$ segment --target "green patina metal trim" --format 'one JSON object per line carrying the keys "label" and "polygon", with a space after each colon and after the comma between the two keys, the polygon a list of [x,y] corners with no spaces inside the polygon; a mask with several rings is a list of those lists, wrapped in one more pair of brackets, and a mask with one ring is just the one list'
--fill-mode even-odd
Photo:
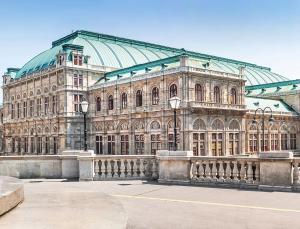
{"label": "green patina metal trim", "polygon": [[123,66],[118,56],[115,52],[108,44],[104,43],[102,44],[107,47],[112,53],[116,59],[121,69],[122,67],[123,69]]}
{"label": "green patina metal trim", "polygon": [[83,51],[83,49],[84,47],[80,45],[70,44],[63,44],[62,47],[64,51],[69,50],[67,49],[74,50]]}
{"label": "green patina metal trim", "polygon": [[121,69],[106,73],[105,74],[104,76],[107,78],[118,75],[120,75],[128,73],[137,71],[142,70],[150,69],[152,67],[161,66],[165,64],[169,64],[171,63],[178,62],[183,55],[176,55],[178,56],[174,56],[163,59],[160,59],[155,61],[149,62],[142,64],[135,65],[130,67]]}
{"label": "green patina metal trim", "polygon": [[267,88],[271,88],[275,87],[286,86],[300,84],[300,79],[295,79],[297,80],[293,80],[277,82],[265,84],[256,85],[248,86],[245,87],[246,90],[253,90]]}

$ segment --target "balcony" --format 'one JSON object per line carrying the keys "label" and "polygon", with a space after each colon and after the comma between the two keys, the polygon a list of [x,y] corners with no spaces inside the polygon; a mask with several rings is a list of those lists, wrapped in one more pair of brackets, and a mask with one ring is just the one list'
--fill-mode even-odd
{"label": "balcony", "polygon": [[210,102],[192,101],[191,102],[187,102],[189,103],[187,104],[189,108],[204,108],[215,109],[230,110],[234,110],[245,111],[246,109],[246,105],[236,104],[226,104]]}

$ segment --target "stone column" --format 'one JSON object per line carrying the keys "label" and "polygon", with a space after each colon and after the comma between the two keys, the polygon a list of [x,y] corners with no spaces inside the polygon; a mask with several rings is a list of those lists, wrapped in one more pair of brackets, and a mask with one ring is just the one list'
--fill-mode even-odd
{"label": "stone column", "polygon": [[49,152],[50,154],[54,154],[54,141],[53,137],[49,137]]}

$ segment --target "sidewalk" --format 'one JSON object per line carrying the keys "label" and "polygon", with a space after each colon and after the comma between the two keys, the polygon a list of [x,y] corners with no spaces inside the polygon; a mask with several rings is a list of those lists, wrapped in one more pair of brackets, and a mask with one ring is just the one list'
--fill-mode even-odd
{"label": "sidewalk", "polygon": [[[42,182],[27,180],[25,186],[25,202],[11,212],[0,219],[0,228],[28,228],[32,229],[39,228],[116,228],[125,227],[123,223],[127,223],[127,228],[215,228],[245,228],[249,229],[272,228],[299,228],[297,222],[300,216],[300,193],[267,192],[228,189],[195,187],[189,186],[171,186],[146,183],[139,181],[108,181],[86,182],[61,182],[61,180],[41,180]],[[97,227],[92,227],[98,222]]]}

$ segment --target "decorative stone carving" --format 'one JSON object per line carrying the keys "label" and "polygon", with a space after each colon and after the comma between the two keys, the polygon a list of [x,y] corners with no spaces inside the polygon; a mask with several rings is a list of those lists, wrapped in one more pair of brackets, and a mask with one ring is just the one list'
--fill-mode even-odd
{"label": "decorative stone carving", "polygon": [[212,125],[212,129],[215,130],[224,130],[224,126],[223,122],[219,119],[217,119],[213,121]]}
{"label": "decorative stone carving", "polygon": [[159,122],[155,121],[153,121],[150,126],[150,129],[155,130],[160,129],[160,125]]}
{"label": "decorative stone carving", "polygon": [[193,129],[196,130],[206,130],[206,126],[204,121],[201,119],[196,119],[193,124]]}

